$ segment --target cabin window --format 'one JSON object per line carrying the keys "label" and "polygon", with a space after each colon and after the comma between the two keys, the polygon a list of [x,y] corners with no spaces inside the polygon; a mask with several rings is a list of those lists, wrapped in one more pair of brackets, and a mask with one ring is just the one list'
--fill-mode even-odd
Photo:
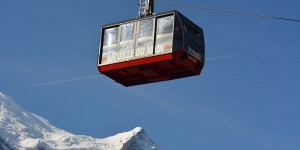
{"label": "cabin window", "polygon": [[[200,32],[196,29],[192,27],[186,23],[185,22],[184,28],[185,26],[185,30],[187,34],[187,35],[195,39],[197,39],[201,36]],[[196,42],[199,40],[195,40]]]}
{"label": "cabin window", "polygon": [[116,26],[115,28],[105,29],[104,32],[104,37],[103,46],[109,46],[117,43],[117,35],[118,29]]}
{"label": "cabin window", "polygon": [[172,51],[173,32],[174,24],[174,16],[169,16],[165,17],[162,17],[157,19],[157,24],[156,37],[156,41],[155,54],[168,53]]}
{"label": "cabin window", "polygon": [[147,37],[152,36],[153,30],[153,19],[146,19],[148,20],[143,20],[139,22],[139,38]]}
{"label": "cabin window", "polygon": [[117,43],[118,31],[118,27],[115,27],[113,28],[106,29],[102,32],[104,32],[103,36],[103,40],[102,55],[101,63],[104,64],[108,63],[112,63],[112,59],[109,59],[110,54],[114,53],[117,49]]}
{"label": "cabin window", "polygon": [[184,26],[185,28],[186,33],[185,46],[185,50],[186,50],[192,55],[199,60],[203,61],[202,58],[204,55],[204,47],[200,46],[202,45],[201,40],[201,32],[195,28],[191,25],[187,23],[186,22]]}
{"label": "cabin window", "polygon": [[114,54],[115,59],[115,63],[116,62],[126,61],[134,58],[134,23],[128,23],[126,24],[120,25],[119,31],[120,29],[120,35],[119,50]]}
{"label": "cabin window", "polygon": [[157,34],[160,34],[158,35],[163,34],[172,33],[173,31],[173,22],[174,18],[173,20],[174,17],[172,16],[168,16],[166,17],[158,18],[157,21]]}
{"label": "cabin window", "polygon": [[173,45],[172,49],[173,53],[174,51],[183,49],[184,44],[182,43],[184,43],[183,38],[184,40],[184,33],[183,35],[182,25],[180,21],[176,19],[174,21],[174,29],[173,33],[174,31],[173,37],[174,35],[173,40]]}
{"label": "cabin window", "polygon": [[133,40],[134,36],[134,23],[127,23],[129,24],[125,24],[121,25],[121,38],[120,40],[121,42],[126,41]]}
{"label": "cabin window", "polygon": [[154,23],[153,19],[146,19],[144,20],[138,21],[137,35],[137,39],[135,53],[135,58],[145,57],[153,54],[153,27],[154,29],[153,23]]}

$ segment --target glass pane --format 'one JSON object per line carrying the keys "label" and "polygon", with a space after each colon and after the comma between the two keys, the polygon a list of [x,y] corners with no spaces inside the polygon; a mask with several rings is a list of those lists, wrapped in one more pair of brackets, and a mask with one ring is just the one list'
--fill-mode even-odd
{"label": "glass pane", "polygon": [[120,62],[129,60],[134,58],[134,23],[130,23],[119,26],[121,29],[119,49],[116,53],[116,58],[114,62]]}
{"label": "glass pane", "polygon": [[131,23],[127,24],[121,25],[121,33],[120,46],[120,50],[127,49],[132,49],[133,47],[134,30],[134,23]]}
{"label": "glass pane", "polygon": [[173,37],[174,16],[169,16],[165,17],[159,18],[157,20],[157,30],[156,41],[155,54],[168,53],[172,51]]}
{"label": "glass pane", "polygon": [[127,24],[121,25],[121,42],[123,41],[132,40],[134,36],[134,23],[129,23]]}
{"label": "glass pane", "polygon": [[138,32],[137,44],[136,46],[135,53],[135,57],[138,58],[145,57],[153,54],[153,19],[149,19],[145,20],[139,21]]}
{"label": "glass pane", "polygon": [[110,29],[105,29],[104,31],[104,35],[103,46],[110,45],[117,43],[117,34],[118,30],[117,29],[119,28],[112,28]]}
{"label": "glass pane", "polygon": [[139,34],[139,38],[143,37],[152,36],[153,30],[153,19],[146,19],[148,20],[144,20],[140,21],[140,24],[139,28],[140,30]]}
{"label": "glass pane", "polygon": [[200,44],[199,44],[191,37],[187,36],[186,40],[186,44],[187,46],[186,51],[197,59],[200,60],[201,60],[201,56],[202,56],[204,55],[200,53],[201,48]]}
{"label": "glass pane", "polygon": [[101,64],[105,64],[112,63],[114,57],[110,56],[117,50],[117,41],[118,31],[118,27],[114,27],[116,28],[105,29],[104,31],[103,40],[102,51],[102,55]]}
{"label": "glass pane", "polygon": [[157,33],[160,34],[172,33],[173,31],[173,18],[175,17],[171,16],[167,16],[169,17],[158,18],[157,21]]}

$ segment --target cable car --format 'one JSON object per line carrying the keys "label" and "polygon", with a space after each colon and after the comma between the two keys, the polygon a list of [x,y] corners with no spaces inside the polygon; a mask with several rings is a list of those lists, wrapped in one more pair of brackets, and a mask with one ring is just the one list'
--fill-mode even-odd
{"label": "cable car", "polygon": [[149,3],[145,6],[152,7],[150,10],[143,7],[146,13],[139,13],[139,17],[134,19],[123,21],[102,26],[100,45],[99,47],[98,66],[97,64],[99,72],[125,86],[130,86],[176,79],[198,75],[200,74],[205,62],[205,50],[203,30],[176,10],[158,14],[148,13],[153,12],[153,4],[148,2]]}

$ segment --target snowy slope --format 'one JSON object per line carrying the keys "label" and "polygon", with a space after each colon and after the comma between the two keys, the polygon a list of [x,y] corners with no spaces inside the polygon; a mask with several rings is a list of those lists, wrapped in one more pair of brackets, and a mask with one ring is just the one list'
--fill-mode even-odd
{"label": "snowy slope", "polygon": [[64,149],[83,149],[116,150],[159,150],[158,146],[151,140],[143,129],[139,127],[136,128],[131,131],[117,134],[117,135],[102,139],[98,139],[83,135],[73,135],[73,134],[53,126],[45,119],[27,111],[21,107],[16,103],[9,97],[0,92],[0,150],[21,149]]}

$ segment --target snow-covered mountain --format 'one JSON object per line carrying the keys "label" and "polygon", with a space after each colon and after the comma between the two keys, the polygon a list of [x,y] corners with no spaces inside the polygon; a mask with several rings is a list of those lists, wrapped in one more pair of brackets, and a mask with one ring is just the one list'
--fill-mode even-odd
{"label": "snow-covered mountain", "polygon": [[34,114],[27,111],[21,107],[9,97],[0,92],[0,150],[16,150],[14,149],[29,150],[68,149],[77,149],[116,150],[159,150],[158,146],[151,140],[143,129],[139,127],[136,128],[131,131],[117,134],[117,135],[109,137],[102,139],[98,139],[83,135],[76,135],[55,127],[49,123],[46,119]]}

